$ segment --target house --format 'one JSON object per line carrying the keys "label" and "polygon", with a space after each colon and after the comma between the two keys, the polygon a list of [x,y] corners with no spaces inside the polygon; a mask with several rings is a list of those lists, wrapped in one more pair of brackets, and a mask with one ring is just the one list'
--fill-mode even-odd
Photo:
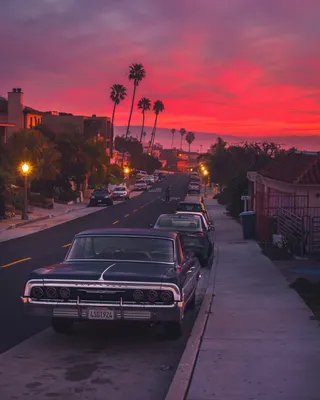
{"label": "house", "polygon": [[262,241],[270,240],[270,225],[275,218],[277,223],[277,232],[286,238],[295,248],[299,247],[299,254],[314,253],[320,252],[320,153],[306,152],[296,152],[271,161],[266,167],[258,171],[250,171],[247,175],[249,182],[249,194],[252,200],[251,207],[256,213],[256,225],[258,238]]}
{"label": "house", "polygon": [[44,113],[42,124],[52,131],[57,134],[65,132],[68,130],[73,131],[75,130],[81,134],[85,135],[87,137],[101,137],[106,141],[108,153],[112,158],[113,154],[113,131],[111,121],[111,119],[105,116],[96,116],[94,113],[92,116],[76,115],[68,113],[64,113],[53,111]]}
{"label": "house", "polygon": [[31,128],[37,125],[42,123],[44,113],[40,111],[30,107],[24,105],[24,94],[20,88],[13,88],[11,92],[8,93],[8,98],[0,97],[0,140],[6,142],[9,137],[16,131],[23,129]]}
{"label": "house", "polygon": [[247,175],[249,182],[249,193],[253,200],[252,208],[255,209],[254,199],[255,201],[258,193],[264,193],[271,202],[273,207],[281,206],[280,201],[285,201],[280,199],[289,198],[289,196],[304,196],[308,198],[308,202],[304,205],[309,208],[320,207],[320,153],[304,152],[296,152],[270,162],[266,167],[259,171],[250,171]]}
{"label": "house", "polygon": [[26,129],[33,128],[41,124],[46,125],[53,133],[60,133],[65,131],[69,128],[72,130],[76,129],[80,133],[90,137],[96,136],[101,137],[106,141],[109,155],[112,156],[113,146],[113,131],[110,118],[105,116],[97,117],[96,115],[88,116],[78,116],[68,113],[60,113],[53,111],[47,112],[43,112],[24,105],[24,94],[20,88],[14,88],[8,94],[8,98],[0,97],[0,140],[4,142],[15,132],[21,129]]}

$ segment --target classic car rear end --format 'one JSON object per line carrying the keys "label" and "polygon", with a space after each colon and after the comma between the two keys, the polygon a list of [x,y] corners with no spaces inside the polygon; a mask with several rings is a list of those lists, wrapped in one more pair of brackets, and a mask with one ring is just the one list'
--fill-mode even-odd
{"label": "classic car rear end", "polygon": [[55,331],[60,333],[70,331],[74,321],[91,320],[116,321],[127,320],[132,321],[163,322],[170,337],[180,337],[182,329],[182,323],[186,306],[194,301],[196,287],[199,276],[200,266],[196,259],[189,256],[181,258],[181,239],[173,232],[157,232],[150,230],[106,229],[80,233],[75,238],[63,263],[34,271],[29,276],[22,299],[27,311],[36,316],[52,316],[52,325]]}

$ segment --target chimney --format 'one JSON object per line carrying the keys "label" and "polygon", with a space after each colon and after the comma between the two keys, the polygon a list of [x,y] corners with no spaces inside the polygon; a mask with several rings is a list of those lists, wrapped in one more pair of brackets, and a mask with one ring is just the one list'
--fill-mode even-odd
{"label": "chimney", "polygon": [[14,127],[8,127],[8,138],[13,133],[19,130],[24,128],[24,115],[23,111],[24,107],[24,96],[21,88],[13,88],[12,91],[8,93],[8,123],[14,125]]}

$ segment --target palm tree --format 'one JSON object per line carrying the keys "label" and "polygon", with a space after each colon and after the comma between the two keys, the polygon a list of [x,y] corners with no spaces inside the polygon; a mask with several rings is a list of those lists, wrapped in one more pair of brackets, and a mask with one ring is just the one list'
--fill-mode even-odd
{"label": "palm tree", "polygon": [[185,139],[189,146],[189,160],[190,158],[190,147],[193,142],[194,142],[195,138],[195,134],[192,132],[188,132],[186,135]]}
{"label": "palm tree", "polygon": [[140,82],[145,78],[146,74],[145,70],[142,64],[134,63],[129,68],[129,73],[128,77],[130,81],[133,81],[134,85],[133,95],[132,98],[132,102],[129,117],[126,134],[125,137],[126,139],[128,136],[129,130],[130,128],[131,120],[134,104],[136,92],[136,89]]}
{"label": "palm tree", "polygon": [[114,128],[114,122],[116,106],[119,105],[122,100],[124,100],[127,95],[127,90],[125,86],[120,84],[115,84],[109,89],[111,90],[110,94],[110,98],[114,104],[112,115],[111,127],[112,131],[110,141],[110,156],[112,159],[113,152],[113,148]]}
{"label": "palm tree", "polygon": [[147,132],[146,133],[144,130],[143,135],[144,140],[147,135]]}
{"label": "palm tree", "polygon": [[140,99],[138,103],[138,109],[142,110],[142,124],[140,138],[140,143],[142,143],[143,133],[144,133],[145,117],[145,112],[150,110],[151,108],[151,100],[148,98],[143,97],[143,98]]}
{"label": "palm tree", "polygon": [[186,130],[183,128],[180,129],[181,140],[180,144],[180,148],[182,151],[182,142],[183,138],[186,133]]}
{"label": "palm tree", "polygon": [[177,130],[173,128],[172,130],[171,128],[172,138],[171,148],[173,148],[174,140],[174,136],[176,131]]}
{"label": "palm tree", "polygon": [[159,113],[164,111],[164,105],[162,101],[158,100],[156,100],[153,105],[153,110],[155,114],[155,119],[153,129],[151,136],[151,152],[152,152],[155,139],[156,130]]}

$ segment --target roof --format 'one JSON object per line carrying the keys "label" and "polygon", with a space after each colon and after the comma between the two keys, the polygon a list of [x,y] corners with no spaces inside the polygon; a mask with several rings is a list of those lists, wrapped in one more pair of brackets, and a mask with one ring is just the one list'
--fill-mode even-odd
{"label": "roof", "polygon": [[140,229],[128,228],[105,228],[103,229],[96,229],[88,230],[78,233],[75,237],[84,236],[99,236],[103,235],[124,236],[141,236],[160,237],[172,239],[176,239],[177,233],[171,231],[165,232],[160,232],[156,230],[139,228]]}
{"label": "roof", "polygon": [[269,164],[258,172],[261,176],[283,182],[309,185],[320,184],[320,153],[305,153],[302,152],[298,153],[293,153],[282,157]]}
{"label": "roof", "polygon": [[36,114],[41,115],[45,115],[45,112],[40,111],[27,106],[25,106],[23,112],[25,113]]}

